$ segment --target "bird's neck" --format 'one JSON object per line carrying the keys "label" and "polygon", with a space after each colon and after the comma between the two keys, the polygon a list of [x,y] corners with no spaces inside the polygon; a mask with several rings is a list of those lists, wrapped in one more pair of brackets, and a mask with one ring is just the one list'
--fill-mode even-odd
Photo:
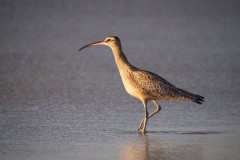
{"label": "bird's neck", "polygon": [[135,67],[129,63],[129,62],[127,58],[123,52],[121,46],[113,46],[115,47],[111,47],[115,60],[117,66],[121,74],[121,71],[130,71],[135,69]]}

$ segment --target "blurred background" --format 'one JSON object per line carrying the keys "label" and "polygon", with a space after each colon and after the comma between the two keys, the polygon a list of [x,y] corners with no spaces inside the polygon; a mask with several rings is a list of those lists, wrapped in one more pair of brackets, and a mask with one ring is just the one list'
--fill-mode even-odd
{"label": "blurred background", "polygon": [[[138,159],[155,155],[155,159],[176,159],[181,155],[185,159],[192,159],[195,154],[191,154],[187,157],[190,147],[194,152],[201,153],[198,159],[238,159],[240,148],[239,134],[240,118],[240,71],[240,2],[236,0],[181,0],[126,1],[100,0],[85,1],[79,0],[41,0],[0,0],[0,7],[0,151],[0,159],[41,159],[46,158],[57,159],[66,158],[79,159],[80,155],[87,159],[120,159],[122,154],[125,160],[126,148],[122,150],[126,141],[133,141],[134,146],[139,145],[139,136],[134,132],[143,115],[143,109],[142,104],[127,94],[124,89],[110,49],[106,47],[91,47],[80,52],[76,51],[82,46],[91,42],[102,40],[109,35],[116,35],[121,39],[123,49],[130,62],[137,67],[157,73],[173,84],[188,91],[202,95],[206,98],[206,102],[201,106],[188,102],[159,102],[163,108],[160,114],[151,120],[148,125],[150,132],[147,138],[140,138],[145,146],[148,138],[152,142],[161,142],[161,146],[153,144],[150,148],[151,153],[146,154]],[[195,136],[189,139],[186,132]],[[159,151],[154,146],[164,149],[156,155]],[[149,108],[153,110],[153,105],[149,102]],[[181,146],[183,150],[174,151]]]}

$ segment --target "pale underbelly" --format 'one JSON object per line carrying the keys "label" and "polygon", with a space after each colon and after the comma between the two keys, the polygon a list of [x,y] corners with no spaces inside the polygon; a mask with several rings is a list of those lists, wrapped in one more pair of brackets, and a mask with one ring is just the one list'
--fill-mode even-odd
{"label": "pale underbelly", "polygon": [[125,80],[123,82],[125,89],[127,92],[127,93],[136,98],[142,101],[143,100],[168,100],[166,101],[173,100],[177,100],[180,98],[178,97],[173,97],[165,95],[166,96],[161,95],[155,91],[147,91],[143,89],[145,88],[142,88],[142,87],[138,85]]}
{"label": "pale underbelly", "polygon": [[141,94],[139,90],[136,85],[126,80],[122,79],[123,80],[123,84],[125,89],[127,93],[136,98],[140,99],[141,98]]}
{"label": "pale underbelly", "polygon": [[157,98],[152,96],[148,93],[141,87],[137,84],[132,83],[125,80],[126,81],[123,81],[124,86],[127,93],[136,98],[142,101],[143,100],[148,100],[155,99]]}

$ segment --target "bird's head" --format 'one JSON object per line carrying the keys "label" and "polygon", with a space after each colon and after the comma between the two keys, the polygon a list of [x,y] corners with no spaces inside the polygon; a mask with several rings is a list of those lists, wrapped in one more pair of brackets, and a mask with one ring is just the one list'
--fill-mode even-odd
{"label": "bird's head", "polygon": [[121,47],[121,43],[119,38],[115,36],[109,36],[105,38],[105,40],[92,43],[86,45],[80,48],[79,51],[80,51],[85,48],[92,46],[101,45],[105,45],[111,48],[117,47]]}

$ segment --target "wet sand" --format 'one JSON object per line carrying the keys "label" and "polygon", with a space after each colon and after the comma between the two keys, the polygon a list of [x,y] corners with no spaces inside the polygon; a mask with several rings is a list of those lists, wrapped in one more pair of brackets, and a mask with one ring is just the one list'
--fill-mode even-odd
{"label": "wet sand", "polygon": [[[132,2],[128,1],[111,2],[66,0],[54,1],[23,1],[12,0],[0,2],[0,34],[1,38],[0,47],[0,160],[47,160],[82,159],[86,160],[103,159],[109,160],[116,159],[130,160],[153,159],[177,160],[182,159],[190,160],[194,159],[203,160],[223,160],[227,159],[236,160],[240,158],[240,99],[240,73],[240,30],[240,2],[231,0],[227,1],[222,0],[210,1],[154,1],[150,3],[143,1]],[[175,85],[188,91],[202,95],[206,98],[206,102],[201,106],[191,102],[159,102],[162,107],[161,112],[149,120],[147,135],[138,134],[136,130],[143,115],[143,107],[141,103],[127,94],[124,89],[110,49],[106,47],[94,47],[83,50],[81,55],[77,50],[82,46],[88,43],[104,39],[107,35],[118,35],[122,41],[122,45],[125,53],[131,63],[136,66],[156,73]],[[149,110],[154,111],[154,106],[150,101]]]}

